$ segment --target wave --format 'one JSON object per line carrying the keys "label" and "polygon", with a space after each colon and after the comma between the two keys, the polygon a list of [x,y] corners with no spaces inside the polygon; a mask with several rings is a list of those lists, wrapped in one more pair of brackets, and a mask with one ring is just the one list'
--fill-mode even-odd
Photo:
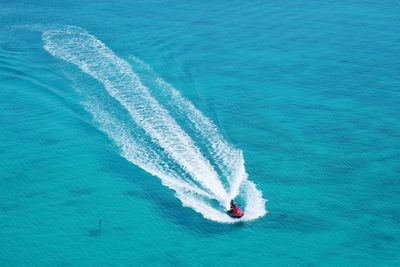
{"label": "wave", "polygon": [[[84,72],[103,84],[108,94],[127,115],[123,118],[106,105],[102,99],[95,95],[88,96],[84,106],[90,112],[102,131],[119,147],[121,155],[129,161],[151,174],[160,178],[163,184],[173,190],[184,206],[189,207],[200,213],[204,218],[219,222],[230,223],[238,221],[226,215],[225,211],[231,198],[240,197],[244,203],[245,216],[240,220],[252,220],[265,215],[265,201],[253,182],[247,179],[242,151],[231,145],[219,132],[216,126],[195,107],[190,101],[186,99],[172,86],[159,77],[151,68],[136,57],[132,57],[132,64],[120,58],[109,48],[94,36],[79,27],[66,26],[55,28],[46,28],[42,33],[44,48],[53,56],[75,65]],[[153,85],[158,90],[151,90]]]}

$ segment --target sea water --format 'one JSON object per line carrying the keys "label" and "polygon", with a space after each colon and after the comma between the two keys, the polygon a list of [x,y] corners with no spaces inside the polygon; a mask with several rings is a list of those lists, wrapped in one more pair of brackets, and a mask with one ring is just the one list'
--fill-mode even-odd
{"label": "sea water", "polygon": [[[400,44],[400,6],[395,0],[376,3],[369,1],[324,2],[208,1],[64,1],[56,4],[51,1],[0,1],[0,266],[359,266],[396,266],[400,264],[400,183],[398,174],[400,170]],[[231,198],[236,198],[247,214],[240,220],[231,219],[224,213]]]}

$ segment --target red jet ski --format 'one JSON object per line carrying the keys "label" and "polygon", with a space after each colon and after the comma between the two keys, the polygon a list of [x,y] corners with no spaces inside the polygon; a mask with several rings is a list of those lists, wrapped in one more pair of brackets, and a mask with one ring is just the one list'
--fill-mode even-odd
{"label": "red jet ski", "polygon": [[237,205],[233,200],[231,200],[230,205],[230,210],[227,211],[227,213],[230,217],[235,218],[241,218],[244,214],[243,212]]}

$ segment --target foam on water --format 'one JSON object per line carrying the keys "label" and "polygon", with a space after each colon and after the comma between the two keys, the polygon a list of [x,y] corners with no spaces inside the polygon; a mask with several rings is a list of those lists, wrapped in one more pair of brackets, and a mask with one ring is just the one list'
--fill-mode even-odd
{"label": "foam on water", "polygon": [[[219,132],[216,126],[174,88],[155,74],[149,67],[137,58],[132,59],[146,69],[148,75],[168,99],[168,103],[162,104],[142,81],[140,76],[127,61],[120,58],[109,48],[94,36],[79,27],[66,26],[44,30],[42,35],[45,49],[54,56],[77,66],[85,73],[102,83],[110,96],[114,98],[128,115],[131,122],[126,122],[108,110],[97,97],[88,97],[85,106],[99,126],[119,148],[124,158],[148,172],[160,178],[163,184],[174,190],[184,206],[189,207],[200,213],[206,218],[214,221],[227,223],[239,221],[226,216],[225,209],[231,199],[240,195],[245,203],[245,216],[240,220],[253,220],[265,214],[265,201],[253,182],[249,181],[245,170],[242,152],[227,142]],[[180,119],[185,119],[191,131],[186,131],[173,114],[177,114]],[[134,131],[129,124],[133,123],[143,131]],[[199,143],[205,148],[205,152],[199,147]],[[214,206],[215,201],[220,206]]]}

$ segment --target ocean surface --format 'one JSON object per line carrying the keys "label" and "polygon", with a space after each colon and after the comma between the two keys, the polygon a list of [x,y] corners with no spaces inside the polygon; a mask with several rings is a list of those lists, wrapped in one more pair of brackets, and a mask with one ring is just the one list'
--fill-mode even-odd
{"label": "ocean surface", "polygon": [[[0,1],[0,266],[399,266],[400,260],[400,3],[396,1],[120,1]],[[224,212],[231,198],[236,198],[246,215],[238,221],[229,217]]]}

